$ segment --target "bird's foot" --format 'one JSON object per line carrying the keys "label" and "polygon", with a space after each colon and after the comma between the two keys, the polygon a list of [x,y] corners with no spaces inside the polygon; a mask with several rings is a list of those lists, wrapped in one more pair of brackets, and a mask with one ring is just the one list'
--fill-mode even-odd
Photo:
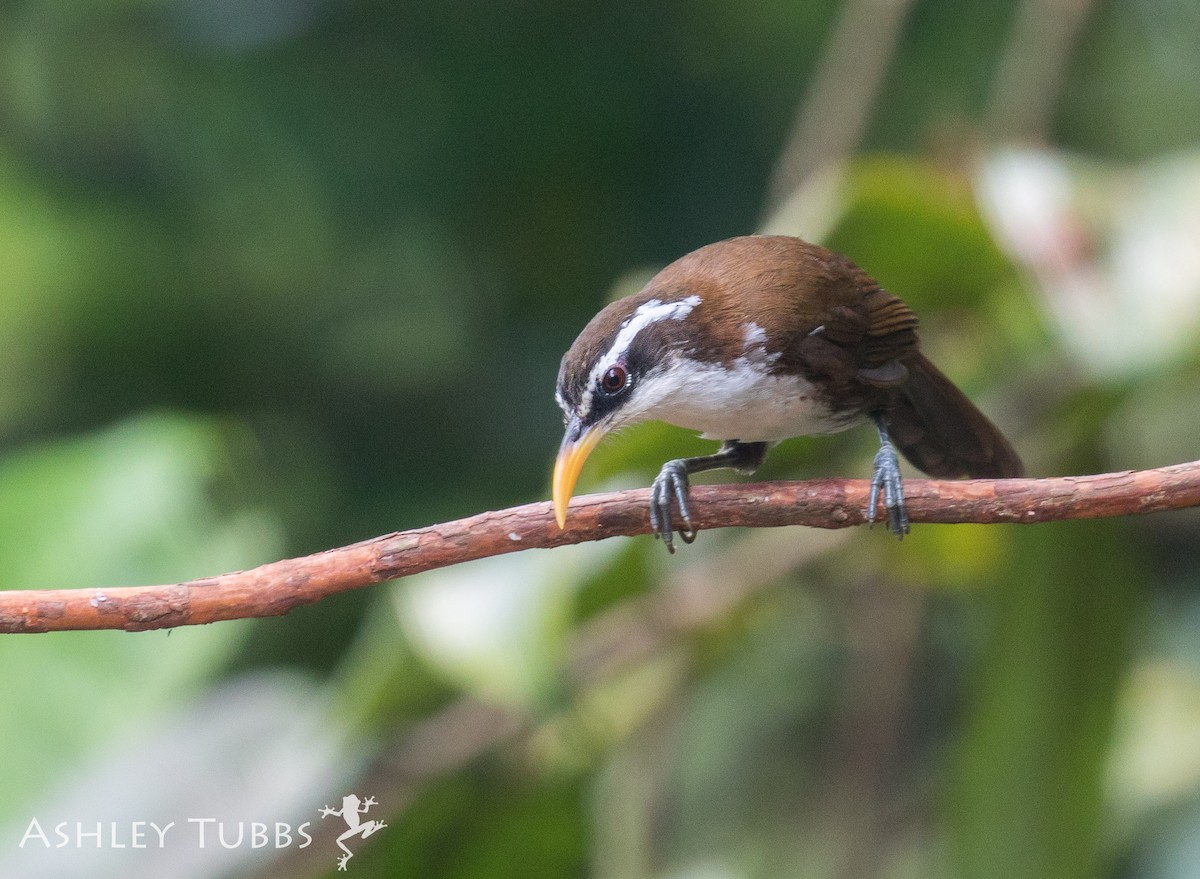
{"label": "bird's foot", "polygon": [[689,544],[695,540],[696,531],[692,524],[688,505],[689,479],[687,465],[684,460],[673,460],[666,462],[652,484],[650,506],[650,522],[656,538],[663,541],[669,552],[674,553],[675,549],[673,539],[675,531],[671,511],[672,499],[677,504],[683,527],[677,530],[682,541]]}
{"label": "bird's foot", "polygon": [[870,488],[867,515],[868,522],[873,524],[876,518],[879,495],[882,490],[890,530],[900,539],[910,531],[909,522],[904,497],[899,461],[894,448],[890,442],[885,440],[874,458],[874,470]]}

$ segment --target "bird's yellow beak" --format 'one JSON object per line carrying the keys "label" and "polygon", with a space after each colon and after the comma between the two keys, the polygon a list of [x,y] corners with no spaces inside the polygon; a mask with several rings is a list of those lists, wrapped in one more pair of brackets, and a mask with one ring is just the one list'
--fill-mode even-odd
{"label": "bird's yellow beak", "polygon": [[556,519],[560,529],[564,527],[568,505],[580,473],[587,458],[606,433],[598,424],[581,430],[577,422],[572,420],[569,424],[556,460],[552,483],[552,496]]}

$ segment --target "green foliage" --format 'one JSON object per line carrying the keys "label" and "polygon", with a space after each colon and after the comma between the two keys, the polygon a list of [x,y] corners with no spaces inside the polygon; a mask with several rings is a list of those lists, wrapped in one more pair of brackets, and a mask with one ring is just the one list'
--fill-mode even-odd
{"label": "green foliage", "polygon": [[[775,160],[846,3],[340,3],[62,2],[0,6],[0,587],[9,588],[174,582],[545,496],[560,427],[551,392],[561,352],[609,293],[699,244],[756,229]],[[395,587],[342,596],[270,621],[137,635],[110,633],[0,638],[6,700],[0,723],[5,762],[0,839],[42,807],[181,819],[208,806],[257,810],[254,820],[305,820],[352,788],[377,799],[390,828],[359,844],[347,872],[367,876],[1015,876],[1195,876],[1200,712],[1195,516],[1031,527],[919,527],[901,543],[874,532],[707,533],[670,560],[651,538],[489,560]],[[1200,108],[1194,3],[1172,0],[1096,6],[1069,61],[1039,177],[1004,176],[999,197],[1063,195],[1062,222],[1029,238],[1062,246],[1051,273],[1003,236],[986,178],[1010,158],[977,139],[1019,3],[914,3],[863,138],[867,151],[828,173],[834,197],[817,227],[917,310],[929,354],[1009,431],[1034,475],[1159,465],[1194,457],[1200,361],[1193,287],[1197,162],[1188,153]],[[713,444],[666,425],[644,425],[605,443],[587,464],[580,491],[646,485],[666,458],[710,451]],[[867,474],[875,438],[864,430],[781,443],[761,478]],[[429,717],[482,702],[505,722],[420,741]],[[292,873],[273,850],[212,861],[210,876]],[[112,868],[91,852],[79,875],[141,875],[145,861]],[[21,874],[31,855],[0,848],[0,874]],[[312,875],[334,873],[334,848],[304,862]],[[71,875],[65,861],[37,862],[42,875]]]}
{"label": "green foliage", "polygon": [[[270,513],[248,504],[243,494],[248,481],[245,438],[210,420],[149,415],[89,437],[28,450],[0,465],[0,567],[8,585],[40,588],[163,583],[256,564],[277,557],[281,544],[278,523]],[[122,638],[109,633],[73,633],[0,639],[0,660],[9,676],[6,690],[10,703],[27,709],[0,713],[0,739],[14,758],[7,772],[0,818],[13,818],[47,779],[46,767],[68,765],[106,741],[125,736],[204,686],[251,629],[248,623]]]}
{"label": "green foliage", "polygon": [[406,821],[393,832],[382,832],[374,850],[348,865],[366,877],[388,877],[418,873],[433,879],[464,877],[475,879],[538,876],[580,876],[586,874],[586,823],[582,808],[582,791],[579,778],[555,778],[531,785],[498,768],[468,774],[434,787],[414,805]]}
{"label": "green foliage", "polygon": [[932,166],[923,166],[901,156],[871,158],[855,165],[847,177],[848,207],[827,244],[835,249],[856,255],[856,260],[875,275],[884,286],[899,293],[921,314],[949,307],[987,308],[989,295],[1014,278],[1013,271],[998,250],[975,207],[970,181]]}
{"label": "green foliage", "polygon": [[1073,523],[1051,525],[1026,536],[992,597],[994,614],[987,653],[976,673],[973,703],[967,717],[947,811],[961,874],[976,877],[1089,877],[1101,872],[1104,782],[1117,699],[1140,616],[1139,561],[1126,533],[1113,523]]}

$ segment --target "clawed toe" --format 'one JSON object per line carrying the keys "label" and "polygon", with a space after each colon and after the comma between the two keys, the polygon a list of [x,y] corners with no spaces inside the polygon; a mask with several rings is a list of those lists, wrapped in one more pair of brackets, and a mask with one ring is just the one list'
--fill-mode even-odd
{"label": "clawed toe", "polygon": [[696,532],[691,521],[688,503],[689,481],[687,471],[682,461],[671,461],[666,463],[652,484],[650,508],[650,522],[656,538],[663,541],[669,552],[674,553],[674,534],[676,530],[672,520],[672,500],[678,507],[682,527],[678,529],[680,538],[689,545],[695,538]]}
{"label": "clawed toe", "polygon": [[882,489],[885,508],[887,512],[889,529],[900,539],[910,531],[909,522],[904,497],[898,458],[890,442],[884,442],[874,459],[874,470],[869,495],[867,515],[868,522],[873,524],[876,518],[879,495]]}

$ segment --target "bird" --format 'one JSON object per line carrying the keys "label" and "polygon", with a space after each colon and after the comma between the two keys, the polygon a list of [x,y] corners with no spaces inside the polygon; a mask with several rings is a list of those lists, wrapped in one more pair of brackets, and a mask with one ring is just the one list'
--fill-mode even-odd
{"label": "bird", "polygon": [[720,467],[753,474],[773,445],[790,437],[837,433],[866,423],[874,424],[881,445],[874,459],[866,519],[873,524],[881,494],[890,531],[901,538],[910,530],[896,449],[918,469],[935,478],[1013,478],[1023,475],[1022,461],[999,429],[921,352],[914,311],[846,256],[794,236],[754,235],[731,238],[698,248],[661,269],[639,292],[608,304],[586,325],[562,358],[555,395],[566,425],[551,479],[553,506],[559,528],[565,527],[568,505],[585,460],[608,433],[640,422],[657,419],[722,442],[713,454],[668,460],[652,483],[649,511],[652,532],[674,553],[674,533],[689,544],[697,537],[688,502],[690,475]]}

